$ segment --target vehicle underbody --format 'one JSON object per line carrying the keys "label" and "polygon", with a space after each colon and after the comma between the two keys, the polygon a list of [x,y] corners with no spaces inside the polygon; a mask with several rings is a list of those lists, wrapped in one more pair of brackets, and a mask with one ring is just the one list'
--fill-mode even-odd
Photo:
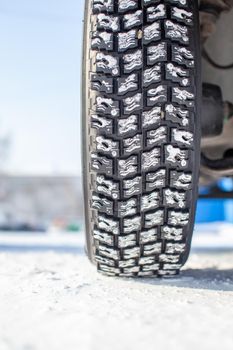
{"label": "vehicle underbody", "polygon": [[200,3],[200,21],[201,37],[202,63],[203,97],[202,112],[202,133],[201,148],[202,152],[201,159],[200,184],[208,184],[214,182],[219,178],[225,176],[233,176],[233,96],[232,92],[233,70],[233,42],[232,29],[233,13],[232,9],[233,5],[233,0],[202,0]]}

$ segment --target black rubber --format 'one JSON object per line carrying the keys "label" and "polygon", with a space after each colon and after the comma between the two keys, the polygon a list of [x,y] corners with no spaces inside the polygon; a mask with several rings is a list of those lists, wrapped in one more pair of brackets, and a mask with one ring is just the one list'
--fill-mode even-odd
{"label": "black rubber", "polygon": [[83,172],[86,224],[87,252],[89,257],[97,266],[98,270],[108,275],[119,276],[167,276],[177,274],[188,257],[193,229],[197,195],[200,151],[200,121],[201,87],[198,12],[196,1],[190,0],[93,0],[86,2],[84,29],[83,68],[83,116]]}

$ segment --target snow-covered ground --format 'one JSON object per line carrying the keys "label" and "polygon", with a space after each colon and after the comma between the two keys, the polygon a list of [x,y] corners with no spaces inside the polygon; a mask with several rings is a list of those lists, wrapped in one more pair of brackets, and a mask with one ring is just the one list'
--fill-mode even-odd
{"label": "snow-covered ground", "polygon": [[[83,252],[83,238],[70,235],[38,235],[33,238],[27,235],[0,235],[0,350],[96,350],[179,349],[216,349],[233,350],[233,231],[232,227],[223,227],[214,234],[203,232],[203,226],[194,237],[194,249],[188,262],[180,277],[166,280],[146,279],[115,279],[97,274],[94,267],[89,263]],[[219,251],[215,250],[221,238],[225,240]]]}

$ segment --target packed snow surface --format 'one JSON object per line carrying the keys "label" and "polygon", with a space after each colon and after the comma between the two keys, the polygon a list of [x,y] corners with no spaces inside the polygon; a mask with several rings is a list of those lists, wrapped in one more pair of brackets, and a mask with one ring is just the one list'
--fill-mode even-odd
{"label": "packed snow surface", "polygon": [[[46,239],[39,249],[33,249],[33,242],[24,238],[24,245],[14,237],[8,242],[6,237],[0,237],[0,350],[113,350],[172,349],[176,350],[205,349],[216,349],[233,350],[233,250],[231,245],[219,251],[211,249],[194,249],[188,262],[180,276],[172,279],[120,279],[102,276],[96,272],[95,267],[90,264],[82,250],[82,240],[78,239],[74,250],[63,251],[58,248],[64,238],[53,237],[53,245],[46,243]],[[69,238],[70,246],[75,245],[75,238]]]}

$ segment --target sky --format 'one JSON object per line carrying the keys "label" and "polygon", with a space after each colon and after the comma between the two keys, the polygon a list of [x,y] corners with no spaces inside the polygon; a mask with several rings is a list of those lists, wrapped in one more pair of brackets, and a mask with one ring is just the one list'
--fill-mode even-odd
{"label": "sky", "polygon": [[33,174],[46,175],[50,174],[71,175],[79,175],[81,171],[80,109],[81,81],[82,27],[84,0],[0,0],[0,134],[9,135],[11,142],[8,158],[4,170],[12,174]]}

